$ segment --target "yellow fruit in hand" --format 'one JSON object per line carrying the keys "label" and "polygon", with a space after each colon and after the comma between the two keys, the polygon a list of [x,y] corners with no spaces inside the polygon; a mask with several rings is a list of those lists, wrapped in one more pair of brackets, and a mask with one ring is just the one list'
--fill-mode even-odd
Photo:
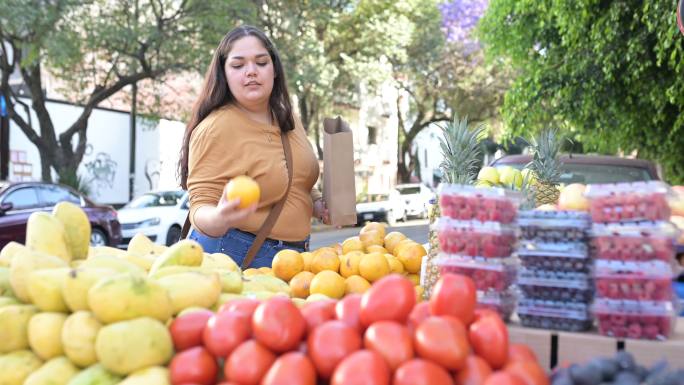
{"label": "yellow fruit in hand", "polygon": [[396,255],[401,262],[404,266],[405,270],[409,272],[414,274],[419,272],[421,267],[422,259],[427,253],[425,249],[422,245],[417,243],[413,243],[413,244],[402,247]]}
{"label": "yellow fruit in hand", "polygon": [[311,283],[310,290],[310,295],[318,294],[322,294],[331,298],[339,299],[343,297],[345,293],[345,279],[335,272],[328,270],[324,270],[317,274],[316,274]]}
{"label": "yellow fruit in hand", "polygon": [[300,253],[294,250],[285,249],[278,252],[274,257],[272,264],[272,270],[275,276],[283,280],[288,281],[296,275],[304,270],[304,261]]}
{"label": "yellow fruit in hand", "polygon": [[359,264],[361,260],[365,254],[360,251],[353,251],[346,254],[341,257],[340,273],[343,277],[347,278],[353,275],[359,275]]}
{"label": "yellow fruit in hand", "polygon": [[237,176],[230,180],[227,185],[225,192],[227,201],[238,199],[240,200],[238,207],[242,209],[249,207],[258,203],[260,198],[260,187],[253,179],[247,176]]}
{"label": "yellow fruit in hand", "polygon": [[395,231],[394,231],[387,234],[384,239],[384,246],[387,250],[389,253],[393,253],[395,248],[399,243],[407,238],[403,233]]}
{"label": "yellow fruit in hand", "polygon": [[358,236],[354,236],[354,237],[347,238],[342,244],[342,248],[343,254],[346,254],[352,251],[361,251],[365,250],[363,244]]}
{"label": "yellow fruit in hand", "polygon": [[311,265],[313,258],[313,253],[309,252],[303,252],[299,254],[303,257],[302,258],[304,263],[303,271],[311,271]]}
{"label": "yellow fruit in hand", "polygon": [[359,271],[361,276],[370,282],[374,282],[387,275],[390,273],[390,267],[384,255],[380,253],[372,253],[364,255],[359,265]]}
{"label": "yellow fruit in hand", "polygon": [[315,251],[311,265],[311,271],[316,274],[322,271],[327,270],[337,272],[339,271],[340,261],[339,257],[337,253],[334,249],[328,247],[324,247],[319,249]]}
{"label": "yellow fruit in hand", "polygon": [[362,277],[358,275],[352,275],[345,280],[345,295],[353,294],[355,293],[362,294],[366,292],[371,286],[371,285],[367,280]]}
{"label": "yellow fruit in hand", "polygon": [[294,276],[289,283],[290,288],[292,297],[306,299],[310,294],[310,286],[315,274],[308,271],[302,271]]}
{"label": "yellow fruit in hand", "polygon": [[399,260],[398,258],[391,254],[385,253],[384,255],[389,265],[391,273],[401,274],[403,275],[405,271],[405,269],[403,265]]}

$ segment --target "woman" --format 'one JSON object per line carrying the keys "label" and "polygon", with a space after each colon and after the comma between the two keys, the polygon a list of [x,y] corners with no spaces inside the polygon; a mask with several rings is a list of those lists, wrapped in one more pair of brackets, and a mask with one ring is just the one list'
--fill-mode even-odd
{"label": "woman", "polygon": [[[241,26],[229,32],[223,39],[216,50],[206,76],[203,88],[195,104],[192,117],[186,129],[179,167],[182,187],[189,191],[191,232],[189,238],[198,241],[207,253],[220,252],[230,255],[238,264],[242,263],[250,247],[273,207],[283,198],[284,205],[274,225],[249,267],[270,267],[274,254],[285,248],[303,251],[307,249],[312,215],[327,222],[327,210],[319,192],[313,188],[319,174],[318,162],[301,123],[293,114],[281,61],[271,41],[259,29],[249,26]],[[225,197],[225,187],[232,177],[245,174],[256,180],[262,190],[259,204],[243,209],[238,208],[239,200],[227,201]],[[281,133],[289,143],[293,166],[291,184],[288,192],[289,177]]]}

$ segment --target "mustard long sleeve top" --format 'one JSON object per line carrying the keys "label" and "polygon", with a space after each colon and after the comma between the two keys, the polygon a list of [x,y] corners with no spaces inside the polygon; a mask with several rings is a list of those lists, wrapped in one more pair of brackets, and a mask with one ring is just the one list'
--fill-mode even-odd
{"label": "mustard long sleeve top", "polygon": [[[256,234],[261,227],[273,205],[282,198],[287,188],[288,178],[286,161],[280,137],[280,127],[254,121],[236,106],[228,105],[215,110],[194,129],[191,135],[189,149],[189,171],[187,183],[189,194],[191,224],[194,228],[194,215],[199,207],[206,205],[216,206],[227,182],[235,176],[246,175],[252,178],[259,184],[261,195],[256,212],[237,225],[238,229]],[[299,119],[295,116],[295,129],[286,134],[292,148],[293,174],[292,184],[281,213],[268,238],[286,241],[302,241],[310,234],[314,199],[320,198],[320,192],[313,188],[319,176],[318,161]]]}

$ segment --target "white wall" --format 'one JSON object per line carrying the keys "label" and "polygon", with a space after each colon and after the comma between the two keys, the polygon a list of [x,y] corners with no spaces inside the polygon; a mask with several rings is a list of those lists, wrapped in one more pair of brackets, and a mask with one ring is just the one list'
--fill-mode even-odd
{"label": "white wall", "polygon": [[441,129],[435,124],[433,124],[423,130],[415,137],[413,144],[413,151],[416,151],[419,158],[421,171],[421,181],[429,186],[436,187],[433,183],[433,173],[438,170],[443,158],[441,151],[439,139],[442,135]]}

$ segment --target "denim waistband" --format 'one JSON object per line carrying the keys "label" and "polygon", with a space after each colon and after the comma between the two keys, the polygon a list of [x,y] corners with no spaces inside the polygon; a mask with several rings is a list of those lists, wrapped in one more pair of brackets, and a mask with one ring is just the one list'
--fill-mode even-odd
{"label": "denim waistband", "polygon": [[[277,240],[269,238],[264,239],[264,244],[267,244],[280,247],[296,248],[299,249],[308,250],[309,244],[309,240],[297,241],[294,242]],[[253,241],[256,237],[254,233],[248,232],[235,228],[234,227],[231,231],[238,237],[248,241]]]}

